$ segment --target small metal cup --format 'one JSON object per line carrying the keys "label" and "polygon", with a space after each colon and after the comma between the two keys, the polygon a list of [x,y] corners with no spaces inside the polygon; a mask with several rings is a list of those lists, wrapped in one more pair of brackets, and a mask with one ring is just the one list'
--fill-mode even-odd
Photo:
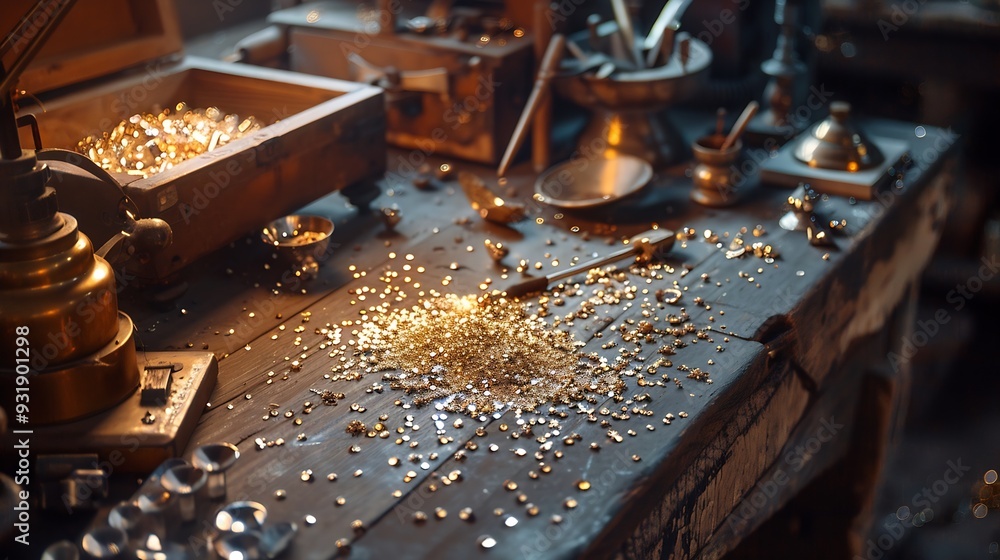
{"label": "small metal cup", "polygon": [[262,240],[274,249],[280,260],[291,266],[296,268],[296,273],[308,279],[318,275],[319,263],[326,258],[334,225],[332,221],[324,217],[311,215],[290,215],[274,221],[263,228]]}
{"label": "small metal cup", "polygon": [[717,207],[731,206],[738,202],[737,186],[732,183],[733,168],[739,161],[742,148],[741,140],[737,140],[725,151],[719,150],[725,139],[722,135],[711,135],[700,138],[691,145],[696,163],[693,172],[693,188],[690,195],[693,201],[704,206]]}

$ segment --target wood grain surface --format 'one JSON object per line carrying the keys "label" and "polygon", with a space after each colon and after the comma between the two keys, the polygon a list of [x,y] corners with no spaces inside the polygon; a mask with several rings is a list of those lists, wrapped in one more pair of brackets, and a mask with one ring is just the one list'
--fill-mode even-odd
{"label": "wood grain surface", "polygon": [[[337,225],[330,254],[317,278],[302,282],[251,237],[193,265],[187,272],[189,288],[169,311],[145,307],[141,301],[122,302],[139,326],[139,339],[149,349],[207,348],[221,358],[218,386],[189,446],[215,441],[235,442],[243,455],[230,472],[228,500],[253,499],[267,505],[270,520],[290,520],[300,525],[289,558],[329,558],[341,553],[356,558],[660,558],[720,557],[850,449],[864,369],[852,357],[885,360],[890,319],[905,301],[934,248],[947,206],[947,176],[941,130],[916,139],[911,126],[874,120],[865,124],[883,135],[909,140],[915,161],[888,202],[830,202],[851,225],[830,249],[811,246],[802,232],[785,232],[777,224],[787,192],[751,183],[743,188],[744,203],[726,210],[708,210],[689,203],[686,165],[660,171],[645,191],[603,209],[572,213],[532,203],[530,163],[515,167],[508,189],[497,192],[528,203],[528,219],[508,227],[480,221],[455,183],[445,181],[426,191],[413,188],[405,173],[390,172],[375,207],[397,205],[404,220],[388,233],[375,214],[358,214],[336,194],[316,202],[307,211],[331,216]],[[605,254],[623,239],[654,224],[680,232],[690,226],[698,235],[675,245],[661,279],[629,278],[638,288],[634,305],[610,305],[568,327],[592,351],[613,359],[620,349],[605,347],[615,326],[642,319],[641,302],[665,287],[682,289],[682,300],[658,313],[685,311],[706,336],[685,335],[670,372],[681,384],[637,386],[638,376],[627,376],[623,396],[585,404],[593,416],[561,404],[537,413],[508,411],[482,420],[434,408],[407,406],[412,399],[371,372],[358,381],[324,380],[333,363],[320,328],[341,328],[344,343],[367,305],[356,297],[365,286],[380,286],[379,276],[409,264],[426,268],[414,277],[427,292],[479,293],[486,277],[498,288],[521,275],[501,270],[527,260],[531,274],[555,271],[577,257]],[[764,240],[781,252],[772,264],[753,256],[727,260],[724,249],[742,227],[748,243]],[[388,437],[353,436],[344,430],[350,420],[385,424]],[[498,265],[482,246],[486,238],[504,243],[511,253]],[[711,371],[711,384],[686,378],[679,364]],[[344,392],[337,406],[324,406],[312,389]],[[397,171],[411,154],[393,151],[389,168]],[[646,344],[639,353],[651,364],[660,344]],[[199,504],[204,523],[219,504]],[[413,287],[406,287],[406,306],[421,298]],[[722,248],[705,241],[705,230],[719,235]],[[488,179],[492,170],[458,164]],[[436,166],[445,160],[424,154],[419,158]],[[459,519],[462,508],[472,508],[473,519]],[[497,542],[490,550],[479,545],[486,536]],[[767,232],[758,239],[750,232],[759,224]],[[285,443],[258,449],[257,440]],[[757,497],[770,480],[777,490]],[[350,549],[335,546],[340,538],[350,539]],[[795,456],[818,438],[821,445]],[[530,435],[519,428],[534,421]],[[198,545],[200,525],[191,530]]]}

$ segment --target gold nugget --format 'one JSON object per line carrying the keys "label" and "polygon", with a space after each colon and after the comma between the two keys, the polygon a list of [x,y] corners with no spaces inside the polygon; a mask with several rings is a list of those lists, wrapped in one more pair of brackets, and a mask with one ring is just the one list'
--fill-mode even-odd
{"label": "gold nugget", "polygon": [[191,109],[184,103],[178,103],[173,109],[167,108],[156,114],[136,114],[120,122],[109,132],[105,132],[101,137],[87,136],[78,142],[77,151],[87,156],[107,171],[147,177],[162,172],[181,162],[217,148],[260,129],[262,125],[252,116],[242,119],[234,114],[223,114],[216,106],[205,109]]}

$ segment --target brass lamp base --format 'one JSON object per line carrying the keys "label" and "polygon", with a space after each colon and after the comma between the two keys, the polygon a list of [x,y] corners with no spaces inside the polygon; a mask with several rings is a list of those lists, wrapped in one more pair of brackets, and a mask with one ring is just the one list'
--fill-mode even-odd
{"label": "brass lamp base", "polygon": [[[103,348],[84,359],[61,365],[30,376],[30,389],[33,396],[29,418],[32,426],[44,425],[75,420],[88,416],[99,410],[105,410],[119,403],[139,385],[139,372],[136,366],[136,350],[132,335],[134,328],[131,318],[120,312],[118,335]],[[15,372],[0,370],[0,387],[6,396],[1,400],[8,411],[14,412]]]}
{"label": "brass lamp base", "polygon": [[[218,373],[218,363],[213,354],[205,352],[152,352],[143,354],[138,365],[142,376],[142,385],[117,406],[80,420],[32,429],[31,438],[32,452],[35,456],[96,454],[99,466],[104,467],[108,474],[130,473],[146,475],[166,459],[181,455],[214,388]],[[172,381],[164,393],[165,400],[151,403],[148,398],[155,371],[169,367]],[[0,434],[0,449],[11,450],[16,442],[11,432]],[[12,422],[11,429],[20,428]]]}

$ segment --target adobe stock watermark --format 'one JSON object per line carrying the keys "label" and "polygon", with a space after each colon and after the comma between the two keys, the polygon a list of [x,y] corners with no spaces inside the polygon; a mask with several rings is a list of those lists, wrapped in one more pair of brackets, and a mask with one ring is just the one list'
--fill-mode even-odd
{"label": "adobe stock watermark", "polygon": [[[49,3],[49,5],[30,13],[31,18],[30,21],[21,20],[13,31],[20,33],[14,34],[7,38],[8,44],[10,44],[12,53],[17,56],[35,40],[41,30],[52,22],[54,11],[58,9],[60,3]],[[23,30],[20,28],[24,26]]]}
{"label": "adobe stock watermark", "polygon": [[790,483],[794,474],[800,472],[825,444],[831,441],[845,426],[836,422],[835,417],[831,417],[820,420],[820,425],[810,437],[784,454],[781,462],[770,476],[758,482],[728,517],[727,523],[735,535],[739,533],[753,520],[765,512],[771,501],[777,496],[781,489]]}
{"label": "adobe stock watermark", "polygon": [[[295,463],[301,459],[297,453],[283,452],[272,453],[271,457],[248,475],[238,489],[243,491],[238,495],[231,493],[227,495],[226,501],[230,503],[242,502],[250,500],[264,502],[264,497],[274,493],[271,487],[278,478],[289,471]],[[214,522],[214,516],[205,516],[198,522],[199,530],[191,530],[185,544],[193,551],[205,551],[207,546],[211,545],[213,536],[218,532]],[[229,486],[229,491],[233,491],[233,486]]]}
{"label": "adobe stock watermark", "polygon": [[[247,313],[241,314],[239,322],[233,329],[232,334],[224,338],[225,354],[230,354],[246,345],[248,340],[254,337],[254,333],[265,325],[279,310],[276,300],[281,293],[292,294],[304,289],[308,282],[313,279],[310,273],[304,272],[302,265],[292,264],[283,269],[278,281],[280,289],[276,288],[265,297],[250,301],[246,307]],[[342,244],[331,242],[325,247],[320,243],[308,254],[317,268],[322,267],[324,263],[340,252]]]}
{"label": "adobe stock watermark", "polygon": [[[90,136],[99,138],[121,121],[127,120],[133,115],[148,109],[150,104],[150,94],[160,86],[171,71],[171,61],[166,59],[159,59],[145,65],[143,75],[131,86],[115,93],[111,98],[109,106],[110,112],[96,123],[93,127],[78,136],[83,137]],[[54,173],[51,180],[60,182],[64,180],[63,173]]]}
{"label": "adobe stock watermark", "polygon": [[[545,559],[552,556],[550,550],[554,544],[564,539],[572,533],[573,522],[578,518],[571,513],[577,510],[569,510],[563,516],[561,523],[550,523],[543,529],[537,530],[533,536],[528,536],[520,543],[519,550],[520,556],[527,560]],[[615,450],[614,462],[598,475],[587,477],[592,484],[588,499],[601,499],[606,494],[610,494],[615,486],[614,482],[620,477],[632,477],[634,461],[620,450]]]}
{"label": "adobe stock watermark", "polygon": [[[560,199],[567,190],[571,190],[580,176],[585,173],[594,161],[603,158],[605,153],[611,148],[608,139],[613,127],[622,134],[628,129],[626,124],[615,121],[611,118],[606,118],[604,127],[599,135],[595,135],[591,140],[574,150],[566,162],[560,166],[559,172],[549,177],[540,187],[542,198]],[[542,207],[540,201],[533,196],[529,202],[538,209]]]}
{"label": "adobe stock watermark", "polygon": [[104,316],[110,307],[116,305],[117,298],[130,284],[137,277],[126,271],[114,270],[115,280],[115,289],[96,290],[81,299],[73,309],[71,314],[63,319],[62,329],[58,331],[52,331],[46,334],[46,339],[32,348],[32,355],[30,363],[31,376],[46,369],[57,356],[72,345],[76,344],[76,339],[89,329],[91,324],[100,317]]}
{"label": "adobe stock watermark", "polygon": [[730,0],[731,3],[735,5],[736,11],[728,8],[724,8],[720,10],[717,17],[710,20],[704,20],[701,22],[703,30],[698,32],[695,37],[709,46],[722,35],[726,27],[732,24],[736,21],[737,14],[746,10],[750,5],[750,0]]}
{"label": "adobe stock watermark", "polygon": [[967,465],[963,465],[960,458],[947,461],[945,470],[941,477],[923,488],[912,496],[909,506],[901,506],[894,515],[885,520],[877,536],[868,540],[865,544],[864,556],[855,555],[854,560],[879,560],[903,538],[910,528],[918,525],[914,522],[919,519],[925,519],[929,516],[933,516],[933,505],[938,503],[972,468]]}
{"label": "adobe stock watermark", "polygon": [[[127,119],[133,114],[147,107],[149,94],[159,87],[170,72],[172,62],[168,59],[160,59],[146,64],[144,74],[140,81],[135,85],[116,94],[112,100],[110,106],[112,113],[123,119]],[[108,119],[104,119],[98,126],[96,136],[100,136],[101,132],[108,130],[113,123]]]}
{"label": "adobe stock watermark", "polygon": [[364,4],[358,4],[357,17],[362,26],[355,35],[351,43],[344,42],[340,44],[341,55],[348,60],[350,54],[357,54],[371,45],[372,37],[379,35],[388,26],[392,26],[395,19],[403,10],[403,0],[390,0],[387,4],[385,9],[377,9],[366,8]]}
{"label": "adobe stock watermark", "polygon": [[239,6],[243,4],[244,0],[212,0],[212,6],[219,21],[223,22],[228,14],[235,11]]}
{"label": "adobe stock watermark", "polygon": [[[934,136],[930,144],[917,152],[911,152],[911,156],[908,164],[910,169],[916,169],[923,173],[932,165],[953,145],[961,139],[961,135],[956,132],[949,126],[947,129],[941,129]],[[878,203],[865,208],[871,221],[877,219],[895,204],[896,198],[904,193],[902,179],[894,179],[893,187],[876,190],[872,200],[867,202],[863,201],[858,203],[860,208],[862,204]],[[773,300],[776,304],[780,302],[787,306],[791,306],[797,303],[797,299],[790,286],[786,286],[778,292],[777,297]],[[907,169],[905,164],[901,169]]]}
{"label": "adobe stock watermark", "polygon": [[[899,353],[892,351],[887,354],[887,360],[895,373],[917,354],[918,350],[926,346],[930,341],[942,331],[943,326],[948,324],[952,317],[950,312],[944,308],[939,308],[929,320],[917,320],[914,331],[908,336],[902,338]],[[967,278],[965,282],[957,284],[945,295],[945,300],[952,305],[955,312],[961,311],[983,288],[986,283],[994,279],[1000,269],[1000,261],[995,254],[981,258],[981,265],[976,274]]]}
{"label": "adobe stock watermark", "polygon": [[[573,510],[563,513],[561,522],[547,524],[546,528],[537,530],[520,541],[518,551],[521,557],[527,560],[543,559],[549,557],[553,545],[572,533],[572,529],[575,518]],[[588,499],[600,499],[604,494],[612,492],[615,481],[621,477],[632,476],[634,461],[625,453],[619,450],[615,450],[612,464],[599,474],[594,474],[588,477],[592,484],[592,489],[588,494]],[[404,524],[412,523],[413,515],[417,512],[430,506],[434,493],[424,485],[420,485],[393,509],[399,523]]]}
{"label": "adobe stock watermark", "polygon": [[546,10],[546,18],[552,30],[558,31],[562,24],[568,20],[580,7],[587,4],[589,0],[561,0],[550,4],[550,9]]}
{"label": "adobe stock watermark", "polygon": [[904,0],[901,2],[894,2],[890,8],[889,19],[880,18],[877,22],[878,29],[883,37],[884,41],[888,41],[890,34],[897,31],[903,26],[907,24],[912,16],[916,14],[923,6],[927,0]]}
{"label": "adobe stock watermark", "polygon": [[203,211],[224,191],[229,187],[233,180],[249,168],[253,169],[259,165],[258,159],[262,157],[273,157],[274,153],[268,153],[269,150],[278,150],[279,143],[277,139],[283,135],[288,125],[286,120],[292,113],[287,106],[271,109],[275,123],[267,126],[273,130],[272,140],[267,140],[254,148],[238,155],[242,162],[236,156],[225,160],[224,165],[219,164],[219,169],[213,169],[208,172],[209,180],[200,187],[194,188],[189,199],[178,202],[178,210],[185,224],[189,225],[194,217]]}
{"label": "adobe stock watermark", "polygon": [[[950,127],[935,134],[931,142],[917,153],[911,152],[908,160],[903,163],[902,170],[915,169],[923,172],[940,159],[949,148],[960,140],[961,136]],[[884,214],[895,202],[896,198],[904,192],[902,179],[893,179],[892,188],[877,189],[874,194],[873,201],[879,203],[870,209],[870,215],[872,219],[876,219]],[[918,126],[916,130],[923,130],[922,134],[927,134],[923,127]]]}

